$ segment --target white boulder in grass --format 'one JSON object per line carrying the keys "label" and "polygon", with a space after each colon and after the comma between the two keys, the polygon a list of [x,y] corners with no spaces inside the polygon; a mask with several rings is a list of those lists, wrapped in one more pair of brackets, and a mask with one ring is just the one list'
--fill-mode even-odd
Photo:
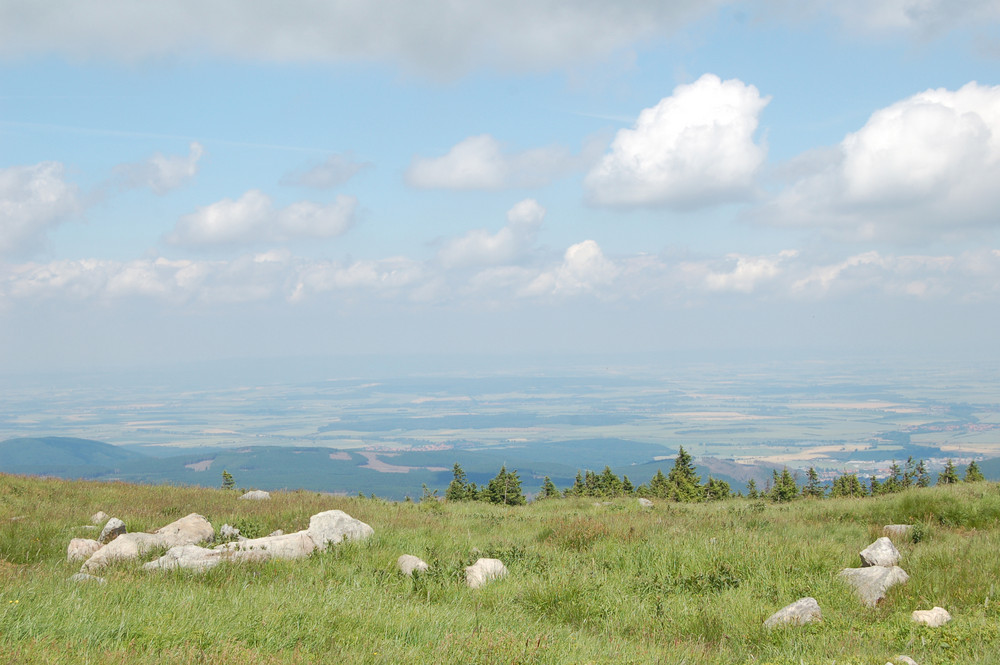
{"label": "white boulder in grass", "polygon": [[103,511],[99,511],[92,515],[90,519],[91,523],[95,525],[99,525],[109,519],[109,515]]}
{"label": "white boulder in grass", "polygon": [[397,561],[397,566],[399,570],[403,575],[410,576],[416,571],[421,572],[425,571],[429,568],[428,564],[418,557],[413,555],[405,554],[399,557]]}
{"label": "white boulder in grass", "polygon": [[271,496],[270,496],[269,492],[260,490],[255,490],[249,491],[237,498],[243,500],[270,500]]}
{"label": "white boulder in grass", "polygon": [[897,655],[893,657],[892,662],[887,663],[887,665],[918,665],[917,662],[910,657],[906,655]]}
{"label": "white boulder in grass", "polygon": [[122,520],[112,517],[107,522],[99,535],[98,540],[102,545],[110,542],[119,536],[126,533],[126,526]]}
{"label": "white boulder in grass", "polygon": [[951,621],[952,617],[948,611],[943,608],[935,606],[932,610],[917,610],[912,613],[911,617],[914,622],[930,627],[939,627]]}
{"label": "white boulder in grass", "polygon": [[886,567],[891,567],[896,566],[900,562],[901,556],[899,552],[888,537],[883,537],[879,538],[873,543],[860,552],[860,556],[863,567],[879,566]]}
{"label": "white boulder in grass", "polygon": [[305,530],[295,533],[276,536],[269,536],[253,539],[244,539],[216,546],[215,551],[230,552],[234,560],[298,559],[308,557],[317,547],[314,541]]}
{"label": "white boulder in grass", "polygon": [[465,568],[467,586],[474,589],[482,586],[490,581],[504,577],[508,574],[508,570],[500,560],[491,558],[480,558],[472,565]]}
{"label": "white boulder in grass", "polygon": [[331,510],[312,515],[307,532],[318,548],[324,549],[331,544],[335,545],[345,540],[363,540],[373,535],[374,531],[371,526],[354,518],[341,510]]}
{"label": "white boulder in grass", "polygon": [[102,585],[107,582],[104,578],[83,573],[77,573],[68,578],[69,581],[78,582],[94,582]]}
{"label": "white boulder in grass", "polygon": [[910,578],[903,569],[897,566],[889,567],[874,566],[862,568],[850,568],[842,570],[839,574],[853,589],[862,603],[873,608],[885,595],[889,588],[898,584],[904,583]]}
{"label": "white boulder in grass", "polygon": [[143,565],[144,570],[171,570],[180,568],[202,572],[218,565],[223,559],[226,553],[220,550],[206,548],[198,545],[190,544],[172,547],[161,557]]}
{"label": "white boulder in grass", "polygon": [[822,620],[822,614],[818,603],[813,597],[805,597],[785,607],[771,615],[764,623],[764,627],[771,628],[787,625],[802,625]]}
{"label": "white boulder in grass", "polygon": [[83,561],[91,557],[102,546],[100,542],[91,539],[73,538],[70,542],[67,551],[67,562]]}
{"label": "white boulder in grass", "polygon": [[646,498],[638,498],[638,504],[642,507],[646,508],[651,507],[654,505],[652,501]]}
{"label": "white boulder in grass", "polygon": [[134,559],[155,547],[171,547],[196,543],[213,539],[214,530],[211,524],[201,515],[192,513],[163,527],[152,533],[128,533],[120,536],[95,552],[83,565],[81,570],[85,571],[98,569],[111,563],[117,561]]}

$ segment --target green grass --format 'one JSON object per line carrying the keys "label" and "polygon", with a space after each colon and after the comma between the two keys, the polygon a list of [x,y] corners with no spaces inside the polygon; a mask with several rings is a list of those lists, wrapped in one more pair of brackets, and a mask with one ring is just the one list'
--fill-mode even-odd
{"label": "green grass", "polygon": [[[740,500],[695,506],[661,502],[646,511],[630,499],[595,507],[593,500],[558,500],[513,509],[481,504],[413,504],[336,497],[306,492],[274,493],[271,502],[240,502],[232,491],[0,477],[0,662],[47,663],[747,663],[884,663],[900,652],[922,663],[1000,663],[1000,611],[996,597],[1000,568],[1000,486],[989,483],[917,490],[877,499],[805,501],[776,505]],[[193,511],[206,516],[217,529],[225,522],[249,525],[263,533],[304,529],[312,513],[339,508],[375,527],[375,537],[318,553],[303,561],[224,565],[200,575],[184,571],[151,574],[132,563],[106,569],[106,586],[67,582],[79,566],[64,562],[69,539],[94,533],[79,528],[99,509],[124,519],[130,531],[154,529]],[[862,608],[835,573],[858,562],[858,552],[880,535],[882,524],[920,523],[922,540],[900,546],[910,583],[893,589],[877,609]],[[807,594],[817,598],[825,617],[821,624],[769,631],[761,623],[774,611]],[[503,559],[510,576],[473,592],[462,585],[462,569],[481,555]],[[945,606],[956,619],[936,631],[910,623],[911,610]],[[397,574],[394,561],[402,553],[416,554],[432,564],[429,571],[410,580]]]}

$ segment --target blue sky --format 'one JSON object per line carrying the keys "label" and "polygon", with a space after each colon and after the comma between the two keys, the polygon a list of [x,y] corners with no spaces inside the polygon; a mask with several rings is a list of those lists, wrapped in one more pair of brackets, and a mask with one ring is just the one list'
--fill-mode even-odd
{"label": "blue sky", "polygon": [[717,352],[801,353],[823,358],[898,353],[995,357],[1000,291],[1000,2],[924,0],[705,2],[396,2],[92,2],[0,0],[0,369],[20,372],[60,368],[143,367],[176,361],[368,353],[507,354]]}

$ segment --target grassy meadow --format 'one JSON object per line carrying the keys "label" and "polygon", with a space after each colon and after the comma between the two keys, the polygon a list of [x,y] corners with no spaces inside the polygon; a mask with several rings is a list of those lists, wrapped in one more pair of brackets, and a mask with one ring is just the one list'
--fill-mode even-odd
{"label": "grassy meadow", "polygon": [[[741,499],[695,505],[660,502],[645,510],[632,498],[596,506],[593,499],[548,500],[517,508],[471,503],[400,503],[299,492],[273,493],[269,502],[237,501],[238,493],[218,490],[0,476],[0,662],[37,663],[775,663],[885,663],[900,652],[921,663],[1000,663],[1000,485],[981,483],[913,490],[877,498],[808,500],[777,504]],[[228,521],[249,536],[304,529],[311,515],[335,507],[372,525],[376,534],[366,542],[341,545],[301,561],[224,564],[205,573],[142,571],[140,563],[123,563],[104,570],[105,585],[66,581],[80,566],[66,562],[66,547],[72,537],[97,537],[81,527],[98,509],[125,520],[129,531],[152,530],[194,511],[206,516],[217,530]],[[892,589],[876,609],[864,608],[835,574],[859,563],[858,553],[890,523],[918,523],[916,542],[898,544],[910,582]],[[761,624],[771,613],[803,596],[815,596],[823,610],[823,623],[768,631]],[[463,568],[481,555],[500,558],[511,575],[475,591],[463,586]],[[938,630],[912,624],[909,613],[938,605],[950,610],[955,620]],[[431,564],[431,570],[412,579],[397,574],[395,560],[402,553],[416,554]]]}

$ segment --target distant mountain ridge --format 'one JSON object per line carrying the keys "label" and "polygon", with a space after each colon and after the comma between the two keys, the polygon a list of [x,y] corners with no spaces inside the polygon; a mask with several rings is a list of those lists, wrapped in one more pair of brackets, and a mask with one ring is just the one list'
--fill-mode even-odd
{"label": "distant mountain ridge", "polygon": [[141,454],[99,441],[68,437],[19,437],[0,442],[0,470],[16,474],[62,475],[73,468],[81,470],[75,477],[89,477],[95,470],[115,467],[145,458]]}

